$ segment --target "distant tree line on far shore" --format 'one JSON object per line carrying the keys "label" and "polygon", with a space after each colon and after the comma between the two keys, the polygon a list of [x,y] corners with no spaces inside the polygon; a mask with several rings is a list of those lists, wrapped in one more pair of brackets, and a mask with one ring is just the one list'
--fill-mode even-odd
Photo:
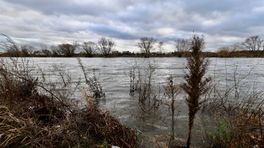
{"label": "distant tree line on far shore", "polygon": [[[166,49],[164,48],[165,42],[157,40],[151,37],[144,37],[140,38],[136,46],[140,49],[140,52],[122,51],[122,52],[115,50],[116,45],[115,41],[109,38],[102,37],[96,42],[89,41],[83,42],[63,43],[58,45],[50,46],[43,46],[38,49],[30,45],[18,45],[8,36],[4,34],[0,35],[5,39],[0,42],[0,48],[3,52],[0,55],[2,57],[146,57],[144,58],[153,57],[186,57],[190,56],[191,39],[177,39],[173,41],[174,48],[172,52],[166,52]],[[241,43],[237,43],[232,45],[219,48],[216,52],[203,52],[204,55],[208,57],[264,57],[264,40],[261,36],[255,35],[247,38]]]}

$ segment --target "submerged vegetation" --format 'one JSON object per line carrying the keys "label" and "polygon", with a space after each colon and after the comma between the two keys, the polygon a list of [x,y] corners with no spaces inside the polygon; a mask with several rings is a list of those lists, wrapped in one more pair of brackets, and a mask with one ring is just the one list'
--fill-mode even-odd
{"label": "submerged vegetation", "polygon": [[[28,61],[22,58],[16,58],[13,57],[1,59],[0,68],[0,147],[105,147],[116,146],[128,148],[141,147],[159,147],[160,143],[150,142],[138,135],[144,133],[136,129],[132,129],[123,124],[115,118],[108,112],[103,110],[97,101],[99,99],[107,96],[104,92],[103,87],[94,73],[86,70],[82,63],[81,59],[77,59],[84,78],[83,87],[83,100],[86,104],[80,104],[67,93],[69,87],[79,87],[81,82],[77,82],[72,86],[71,77],[57,68],[55,70],[59,71],[60,80],[62,85],[51,84],[45,80],[47,76],[43,73],[41,74],[42,78],[34,76],[33,70]],[[136,104],[141,115],[145,120],[151,116],[164,116],[164,112],[169,114],[169,123],[169,130],[168,137],[164,136],[165,142],[164,147],[191,147],[196,145],[191,145],[193,139],[198,138],[191,135],[196,126],[195,121],[198,116],[209,115],[213,125],[213,128],[204,128],[203,133],[203,147],[264,147],[264,137],[263,132],[264,122],[264,111],[263,111],[264,99],[262,93],[254,92],[246,97],[239,95],[237,78],[234,76],[234,86],[228,89],[224,92],[218,92],[210,78],[206,76],[208,61],[202,50],[204,43],[203,37],[194,36],[190,42],[183,40],[179,40],[178,44],[184,43],[184,46],[177,45],[182,56],[188,54],[186,72],[183,83],[175,80],[173,76],[169,77],[167,83],[161,87],[156,85],[154,77],[155,73],[155,66],[150,63],[145,67],[141,67],[137,65],[133,65],[129,73],[129,80],[130,84],[129,93],[132,97],[136,98]],[[177,124],[177,110],[180,103],[177,97],[185,91],[186,99],[186,106],[188,114],[186,137],[186,145],[176,137],[178,132],[175,128]],[[104,56],[111,56],[111,51],[115,44],[112,40],[102,38],[99,42],[101,45],[100,50],[104,50]],[[7,43],[3,45],[16,54],[23,50],[15,44],[11,39],[7,37]],[[94,56],[92,49],[96,47],[94,43],[87,42],[82,47],[85,51],[87,57]],[[68,50],[64,54],[75,56],[75,45],[64,44],[60,46],[60,50]],[[154,42],[147,46],[140,44],[141,49],[149,48],[144,52],[146,57],[151,56],[152,45],[157,41],[151,38],[148,41],[145,37],[144,42]],[[61,54],[63,52],[58,52],[54,49],[54,53]],[[185,52],[185,47],[191,50]],[[238,103],[233,103],[234,97]],[[52,52],[45,51],[50,54],[54,54]],[[162,42],[159,47],[162,49]]]}

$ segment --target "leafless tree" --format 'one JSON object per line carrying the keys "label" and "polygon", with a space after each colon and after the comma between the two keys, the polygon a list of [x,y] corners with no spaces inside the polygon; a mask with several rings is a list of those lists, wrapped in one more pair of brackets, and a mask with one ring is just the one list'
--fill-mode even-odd
{"label": "leafless tree", "polygon": [[53,57],[62,56],[61,54],[60,56],[60,52],[58,46],[52,45],[51,47],[50,45],[50,49]]}
{"label": "leafless tree", "polygon": [[260,36],[256,35],[257,36],[251,36],[246,39],[242,44],[246,49],[253,51],[258,51],[263,50],[264,42],[264,41]]}
{"label": "leafless tree", "polygon": [[33,46],[29,45],[25,45],[21,46],[21,52],[22,56],[27,56],[25,57],[32,56],[34,52],[34,50],[35,50]]}
{"label": "leafless tree", "polygon": [[83,44],[81,46],[82,50],[83,49],[85,56],[91,56],[96,52],[97,48],[97,47],[96,43],[89,41],[87,42],[83,42]]}
{"label": "leafless tree", "polygon": [[145,56],[145,57],[149,57],[152,50],[154,50],[154,46],[156,42],[157,41],[153,38],[145,37],[141,38],[140,39],[140,43],[139,41],[138,46],[141,50],[143,54],[144,52]]}
{"label": "leafless tree", "polygon": [[161,40],[158,44],[158,48],[160,53],[162,53],[164,49],[163,46],[164,46],[164,42],[162,41]]}
{"label": "leafless tree", "polygon": [[114,46],[115,46],[115,42],[110,39],[104,38],[105,37],[101,38],[98,42],[98,47],[100,51],[103,56],[108,56],[110,55],[112,51]]}
{"label": "leafless tree", "polygon": [[42,55],[48,57],[52,56],[52,52],[50,50],[46,49],[42,49],[41,52]]}
{"label": "leafless tree", "polygon": [[43,44],[44,45],[41,45],[39,53],[39,55],[46,57],[51,57],[52,56],[52,52],[49,50],[47,45]]}
{"label": "leafless tree", "polygon": [[242,43],[235,43],[228,48],[232,51],[237,51],[241,49],[243,49],[243,45],[240,44]]}
{"label": "leafless tree", "polygon": [[74,56],[75,52],[77,48],[77,43],[73,44],[67,44],[69,43],[65,44],[62,44],[58,45],[59,53],[59,54],[63,56],[70,57]]}
{"label": "leafless tree", "polygon": [[189,50],[191,46],[190,41],[191,40],[185,39],[179,39],[175,40],[175,47],[177,52],[185,52]]}

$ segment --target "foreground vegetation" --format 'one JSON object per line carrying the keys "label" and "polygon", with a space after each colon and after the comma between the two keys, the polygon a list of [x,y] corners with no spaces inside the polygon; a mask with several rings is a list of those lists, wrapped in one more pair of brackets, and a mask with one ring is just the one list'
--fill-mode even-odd
{"label": "foreground vegetation", "polygon": [[[13,58],[7,59],[1,59],[0,68],[0,147],[106,147],[114,145],[121,147],[150,147],[148,141],[142,142],[135,129],[132,129],[122,124],[108,113],[99,107],[96,102],[97,99],[105,96],[102,87],[95,77],[88,77],[85,68],[80,59],[78,61],[84,75],[86,85],[83,95],[86,105],[82,106],[68,96],[66,86],[71,85],[70,78],[67,82],[66,74],[60,73],[62,84],[55,88],[46,83],[44,73],[42,79],[34,77],[33,73],[30,68],[28,61],[22,58]],[[202,135],[204,143],[203,147],[263,147],[264,139],[263,130],[264,112],[263,110],[264,100],[261,92],[254,92],[245,96],[239,95],[238,84],[236,77],[233,85],[224,92],[218,92],[217,86],[213,86],[211,78],[205,78],[208,62],[202,52],[204,44],[204,39],[195,35],[192,39],[191,49],[187,64],[187,70],[184,83],[179,85],[176,84],[172,77],[164,88],[165,95],[169,103],[162,100],[158,96],[152,81],[155,68],[150,65],[145,69],[144,73],[138,72],[137,74],[134,66],[130,72],[130,95],[138,97],[138,107],[147,115],[153,114],[156,116],[159,109],[168,105],[171,117],[171,130],[170,137],[166,143],[165,147],[192,147],[192,139],[198,138],[191,135],[197,118],[197,114],[209,114],[214,125],[213,129],[204,129]],[[177,96],[182,89],[186,94],[186,105],[188,108],[188,129],[185,143],[177,140],[175,128],[177,117],[176,110]],[[15,44],[11,42],[12,47],[19,49]],[[231,102],[235,100],[238,102]]]}
{"label": "foreground vegetation", "polygon": [[136,136],[135,131],[123,125],[116,119],[107,112],[100,109],[93,103],[93,96],[84,96],[87,103],[85,107],[78,106],[68,98],[58,95],[57,90],[52,90],[32,76],[25,60],[18,59],[12,59],[9,61],[2,61],[0,65],[0,134],[0,147],[98,147],[112,145],[123,147],[136,147]]}

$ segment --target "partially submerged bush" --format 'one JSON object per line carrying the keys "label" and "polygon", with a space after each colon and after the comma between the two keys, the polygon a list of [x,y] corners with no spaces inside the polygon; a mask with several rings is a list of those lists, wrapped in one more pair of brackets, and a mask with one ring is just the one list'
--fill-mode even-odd
{"label": "partially submerged bush", "polygon": [[80,58],[77,59],[83,73],[84,74],[85,82],[88,86],[90,91],[91,92],[93,97],[97,99],[105,96],[105,92],[104,94],[101,84],[98,81],[95,75],[95,73],[93,73],[93,77],[89,77],[88,78],[87,73],[84,66],[83,66],[82,62]]}
{"label": "partially submerged bush", "polygon": [[170,140],[170,146],[174,146],[173,145],[175,141],[175,114],[176,106],[175,108],[176,97],[180,92],[181,91],[180,86],[175,84],[173,81],[173,79],[171,75],[168,79],[169,82],[168,83],[166,87],[165,88],[165,94],[170,100],[169,108],[171,112],[171,134],[172,132]]}
{"label": "partially submerged bush", "polygon": [[187,66],[188,72],[185,76],[185,82],[182,86],[183,90],[189,95],[186,99],[186,100],[188,107],[189,112],[188,113],[189,119],[188,128],[189,128],[188,132],[187,147],[190,147],[191,141],[191,133],[195,116],[196,114],[200,109],[203,102],[204,102],[201,97],[203,95],[208,91],[208,83],[210,80],[210,78],[204,78],[205,72],[206,74],[208,64],[208,60],[206,60],[202,53],[202,49],[204,45],[204,39],[198,36],[194,36],[192,40],[191,55],[187,60]]}
{"label": "partially submerged bush", "polygon": [[149,115],[154,113],[157,112],[162,102],[161,99],[160,94],[160,90],[157,90],[154,79],[155,67],[153,64],[149,63],[148,65],[144,67],[145,66],[139,67],[141,66],[132,66],[132,67],[129,74],[130,80],[130,95],[132,96],[136,96],[138,99],[138,105],[141,111]]}

